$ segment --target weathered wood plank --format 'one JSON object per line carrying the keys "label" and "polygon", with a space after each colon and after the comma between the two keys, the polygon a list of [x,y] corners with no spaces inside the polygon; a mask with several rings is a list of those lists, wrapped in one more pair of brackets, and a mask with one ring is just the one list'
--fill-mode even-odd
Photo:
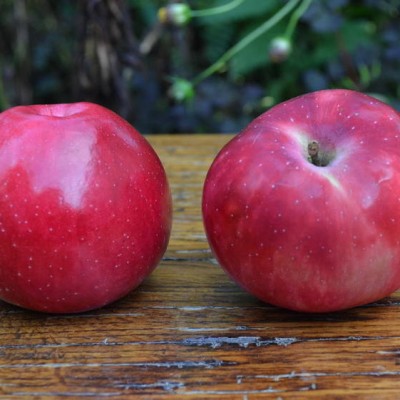
{"label": "weathered wood plank", "polygon": [[138,289],[121,300],[102,309],[78,315],[57,316],[29,312],[0,302],[0,397],[5,399],[22,398],[74,398],[163,399],[167,398],[252,400],[261,399],[395,399],[400,397],[400,292],[378,302],[347,311],[321,315],[290,312],[262,303],[242,290],[227,277],[212,256],[204,234],[201,217],[201,191],[206,172],[214,156],[230,136],[185,135],[148,137],[165,164],[173,192],[175,214],[171,243],[160,266]]}

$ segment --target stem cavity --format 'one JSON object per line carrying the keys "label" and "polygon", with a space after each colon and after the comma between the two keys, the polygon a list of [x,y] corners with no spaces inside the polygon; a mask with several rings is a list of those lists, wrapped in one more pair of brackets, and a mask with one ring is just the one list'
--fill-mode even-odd
{"label": "stem cavity", "polygon": [[322,167],[326,166],[333,160],[335,155],[335,151],[334,150],[330,152],[326,152],[322,150],[320,145],[317,141],[313,140],[308,143],[307,150],[307,158],[310,163],[316,166],[318,166]]}
{"label": "stem cavity", "polygon": [[320,149],[319,144],[317,141],[311,141],[308,145],[307,152],[308,150],[308,161],[317,166],[321,166],[321,161],[319,151],[320,153]]}

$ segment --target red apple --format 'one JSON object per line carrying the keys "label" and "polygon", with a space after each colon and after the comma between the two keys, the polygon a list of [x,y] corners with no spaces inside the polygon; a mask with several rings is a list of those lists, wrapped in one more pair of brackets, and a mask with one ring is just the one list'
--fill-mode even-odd
{"label": "red apple", "polygon": [[0,114],[0,299],[29,309],[54,313],[80,312],[100,307],[120,298],[139,285],[156,266],[166,249],[171,227],[171,202],[167,179],[161,162],[147,141],[127,122],[106,108],[90,103],[23,106],[12,108]]}
{"label": "red apple", "polygon": [[311,312],[326,312],[344,309],[372,302],[390,294],[400,287],[400,116],[389,106],[367,95],[347,90],[325,90],[298,97],[276,106],[256,119],[221,150],[208,172],[203,193],[203,215],[207,237],[219,263],[233,279],[249,292],[266,302],[289,309]]}

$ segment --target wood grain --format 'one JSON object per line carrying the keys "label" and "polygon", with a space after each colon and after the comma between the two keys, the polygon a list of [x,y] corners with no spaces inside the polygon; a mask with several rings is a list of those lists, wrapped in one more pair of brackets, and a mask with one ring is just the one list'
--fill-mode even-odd
{"label": "wood grain", "polygon": [[200,211],[202,186],[206,172],[216,153],[230,137],[221,135],[149,136],[165,165],[173,193],[175,215],[170,245],[162,263],[140,288],[120,301],[102,309],[78,315],[57,316],[29,312],[0,302],[0,397],[5,399],[24,398],[48,398],[190,399],[400,399],[400,293],[370,305],[338,313],[310,315],[286,311],[262,303],[240,289],[225,275],[213,258],[204,235]]}

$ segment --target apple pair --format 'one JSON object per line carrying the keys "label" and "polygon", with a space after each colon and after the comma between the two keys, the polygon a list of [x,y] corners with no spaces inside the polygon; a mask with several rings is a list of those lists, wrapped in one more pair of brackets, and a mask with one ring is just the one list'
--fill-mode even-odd
{"label": "apple pair", "polygon": [[[326,90],[308,94],[277,105],[256,119],[220,151],[207,175],[203,196],[204,225],[211,248],[224,270],[245,289],[262,300],[278,306],[300,311],[323,312],[345,309],[377,300],[400,288],[400,117],[392,108],[367,95],[347,90]],[[140,284],[159,262],[167,247],[171,224],[171,201],[165,172],[156,154],[139,133],[118,116],[102,107],[87,103],[64,105],[16,107],[0,114],[0,298],[23,307],[48,312],[78,312],[100,307],[121,297]]]}

